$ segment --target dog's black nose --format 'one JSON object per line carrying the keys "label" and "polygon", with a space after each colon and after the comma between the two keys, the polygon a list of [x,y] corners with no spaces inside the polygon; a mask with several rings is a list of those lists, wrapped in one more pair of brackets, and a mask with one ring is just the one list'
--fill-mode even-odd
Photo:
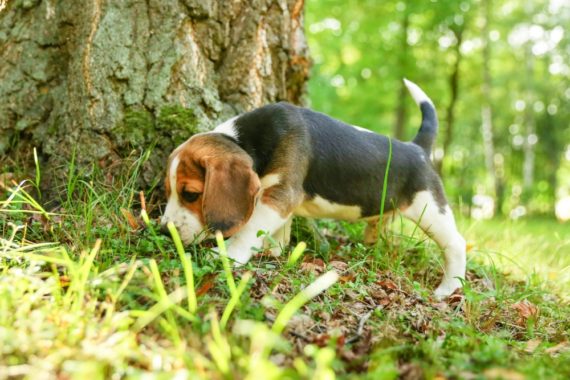
{"label": "dog's black nose", "polygon": [[170,234],[168,228],[166,224],[161,224],[160,228],[160,232],[161,234],[169,236]]}

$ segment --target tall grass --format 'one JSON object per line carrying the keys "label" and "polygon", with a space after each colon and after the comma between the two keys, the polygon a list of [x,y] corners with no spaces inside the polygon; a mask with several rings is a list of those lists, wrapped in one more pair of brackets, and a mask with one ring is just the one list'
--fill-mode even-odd
{"label": "tall grass", "polygon": [[[182,363],[188,376],[205,378],[230,377],[253,377],[269,368],[277,377],[284,371],[270,361],[270,355],[283,342],[279,337],[296,310],[333,284],[337,279],[331,273],[309,285],[284,305],[271,331],[263,322],[233,320],[233,315],[254,275],[251,271],[244,272],[236,287],[233,272],[226,254],[223,238],[218,239],[221,262],[230,296],[220,316],[207,304],[200,304],[197,294],[192,257],[184,248],[173,224],[168,225],[182,267],[185,286],[169,290],[157,260],[131,258],[128,264],[118,263],[101,272],[97,257],[108,250],[106,239],[97,239],[89,250],[74,248],[56,242],[32,243],[25,239],[25,219],[12,218],[12,214],[29,213],[51,217],[26,190],[24,182],[11,189],[8,198],[0,203],[2,230],[11,232],[0,239],[0,316],[0,338],[6,343],[0,356],[0,374],[33,378],[42,374],[61,373],[72,378],[99,377],[109,373],[135,374],[150,370],[172,371]],[[77,204],[72,212],[87,218],[88,223],[95,223],[95,209],[107,200],[106,195],[99,195],[93,185],[74,181],[67,182],[77,191],[84,184],[85,205]],[[161,238],[155,232],[155,227],[143,208],[141,216],[152,241],[161,256],[167,250]],[[127,300],[133,296],[134,287],[149,297],[143,308],[127,308]],[[249,353],[234,350],[236,336],[245,336],[252,348]],[[193,343],[196,339],[205,341],[209,355],[202,354]],[[254,348],[259,339],[265,342],[262,357],[251,357],[257,352]],[[102,205],[101,210],[111,216],[117,208]],[[294,255],[300,256],[304,249],[302,243]],[[228,329],[234,325],[238,335]],[[186,309],[180,306],[185,299],[187,303]],[[159,336],[166,337],[168,343],[162,342]],[[203,338],[200,331],[207,331]],[[243,330],[244,323],[250,327]],[[62,351],[52,345],[61,346]]]}
{"label": "tall grass", "polygon": [[[557,226],[549,225],[544,232],[538,224],[521,229],[490,224],[489,233],[481,225],[464,228],[471,245],[468,280],[463,294],[447,304],[435,303],[430,296],[441,275],[439,250],[412,224],[401,222],[382,251],[362,245],[360,225],[319,222],[320,231],[296,220],[297,244],[288,258],[255,257],[245,268],[233,269],[226,255],[224,238],[217,235],[218,256],[205,247],[182,247],[177,231],[170,225],[171,238],[157,234],[157,223],[148,215],[144,196],[134,184],[146,155],[129,165],[130,172],[108,183],[96,174],[91,179],[70,169],[72,178],[64,179],[65,195],[57,212],[48,212],[33,194],[39,177],[14,183],[0,200],[0,377],[31,378],[138,378],[145,377],[226,379],[235,378],[302,378],[331,379],[337,374],[356,377],[364,370],[369,378],[395,378],[411,371],[434,377],[490,377],[485,371],[497,368],[534,377],[567,378],[569,354],[564,352],[564,342],[570,338],[569,306],[550,292],[548,283],[531,272],[519,282],[502,275],[505,267],[499,258],[510,250],[530,259],[535,254],[551,267],[561,271],[552,281],[563,278],[567,237],[548,232]],[[542,231],[545,237],[531,239],[533,231]],[[525,310],[531,316],[522,320],[517,310]],[[133,209],[139,194],[141,213]],[[383,185],[382,204],[386,201],[387,188]],[[310,318],[310,328],[302,325]]]}

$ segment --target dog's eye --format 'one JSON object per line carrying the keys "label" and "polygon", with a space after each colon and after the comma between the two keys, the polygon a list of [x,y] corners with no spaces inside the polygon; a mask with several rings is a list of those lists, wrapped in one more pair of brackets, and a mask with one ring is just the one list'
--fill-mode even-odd
{"label": "dog's eye", "polygon": [[184,201],[190,203],[195,202],[199,197],[201,193],[193,192],[191,192],[184,190],[181,192],[181,196]]}

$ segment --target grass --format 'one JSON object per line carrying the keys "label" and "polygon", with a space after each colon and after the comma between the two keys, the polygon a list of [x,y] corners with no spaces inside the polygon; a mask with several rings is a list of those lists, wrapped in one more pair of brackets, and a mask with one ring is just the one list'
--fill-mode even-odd
{"label": "grass", "polygon": [[156,222],[148,217],[159,214],[156,203],[143,200],[135,186],[140,160],[118,178],[74,176],[61,185],[65,198],[49,213],[34,194],[35,181],[8,185],[0,199],[0,378],[195,378],[218,379],[243,378],[359,378],[382,379],[405,378],[568,378],[570,374],[570,306],[567,301],[568,241],[563,226],[542,221],[511,224],[504,222],[460,222],[470,243],[468,280],[463,291],[442,303],[430,297],[441,276],[441,255],[435,245],[410,225],[396,221],[391,234],[379,243],[380,255],[361,243],[363,225],[298,219],[293,225],[295,253],[275,258],[263,254],[255,256],[245,268],[230,269],[224,258],[223,241],[218,241],[221,259],[206,246],[182,247],[173,230],[174,239],[157,234]]}
{"label": "grass", "polygon": [[570,225],[561,223],[553,219],[525,219],[516,221],[508,220],[462,221],[461,225],[467,239],[472,242],[473,247],[479,256],[487,256],[485,262],[493,262],[503,269],[512,273],[515,278],[539,277],[540,281],[545,281],[560,294],[566,296],[570,295]]}

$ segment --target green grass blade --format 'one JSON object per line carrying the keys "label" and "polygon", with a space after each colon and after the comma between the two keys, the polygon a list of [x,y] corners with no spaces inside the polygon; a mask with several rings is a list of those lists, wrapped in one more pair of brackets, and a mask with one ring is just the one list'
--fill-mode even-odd
{"label": "green grass blade", "polygon": [[[130,312],[131,315],[138,318],[133,327],[134,332],[138,332],[171,308],[175,305],[183,300],[187,296],[185,288],[178,288],[167,296],[167,298],[162,299],[146,311],[140,310],[134,310]],[[197,317],[185,315],[192,321],[196,321]]]}
{"label": "green grass blade", "polygon": [[392,141],[390,137],[388,137],[388,142],[389,148],[388,157],[383,183],[381,198],[380,208],[378,224],[378,233],[375,252],[378,252],[379,247],[379,243],[381,239],[381,234],[383,229],[382,227],[384,210],[385,208],[385,204],[387,193],[388,180],[391,163],[392,157]]}
{"label": "green grass blade", "polygon": [[288,259],[287,264],[289,266],[293,266],[298,260],[304,252],[305,251],[307,246],[305,242],[299,242],[292,252]]}
{"label": "green grass blade", "polygon": [[128,285],[132,279],[137,268],[138,267],[135,255],[131,260],[126,274],[118,290],[113,294],[111,298],[112,298],[113,302],[116,302],[119,298]]}
{"label": "green grass blade", "polygon": [[[97,239],[94,246],[90,252],[85,258],[83,262],[78,269],[76,273],[77,277],[76,281],[72,281],[72,285],[74,283],[75,297],[73,300],[73,304],[72,308],[75,312],[79,310],[83,307],[85,300],[85,295],[87,291],[86,287],[93,265],[95,257],[100,250],[102,243],[102,239]],[[74,294],[72,291],[70,294]]]}
{"label": "green grass blade", "polygon": [[252,276],[252,272],[246,272],[242,277],[240,282],[235,293],[231,297],[227,305],[224,310],[220,323],[222,329],[225,329],[230,316],[236,306],[248,283]]}
{"label": "green grass blade", "polygon": [[289,321],[296,312],[307,302],[321,293],[337,282],[339,275],[334,271],[329,271],[318,278],[312,283],[300,292],[290,301],[285,305],[276,318],[271,330],[277,334],[281,334]]}
{"label": "green grass blade", "polygon": [[188,309],[190,313],[194,314],[197,309],[197,299],[195,289],[193,269],[191,258],[191,256],[186,255],[183,246],[182,242],[176,228],[172,222],[168,222],[167,227],[172,237],[178,254],[182,264],[185,276],[187,290],[188,300]]}
{"label": "green grass blade", "polygon": [[228,257],[227,256],[227,251],[222,233],[217,230],[216,235],[217,246],[218,244],[219,254],[221,259],[225,274],[227,283],[232,296],[237,292],[235,282]]}

